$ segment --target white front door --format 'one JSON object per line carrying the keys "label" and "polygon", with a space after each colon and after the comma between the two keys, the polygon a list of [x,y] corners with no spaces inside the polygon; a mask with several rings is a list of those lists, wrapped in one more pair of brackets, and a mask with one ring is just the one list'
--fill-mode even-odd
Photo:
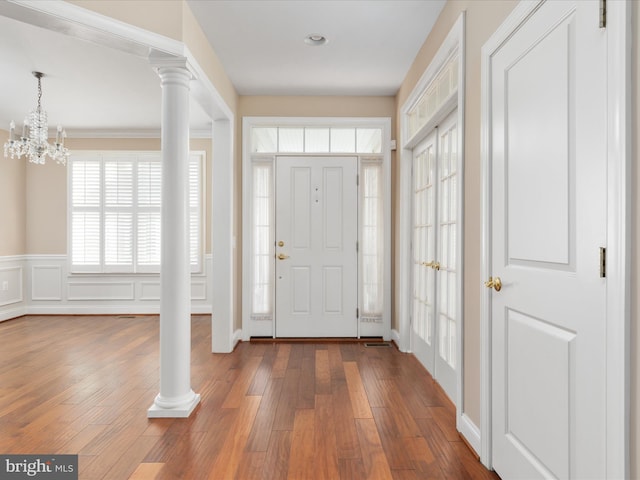
{"label": "white front door", "polygon": [[358,337],[357,320],[357,157],[276,157],[276,227],[275,232],[276,272],[276,337]]}
{"label": "white front door", "polygon": [[458,164],[457,147],[457,113],[455,110],[413,150],[413,262],[412,351],[443,388],[453,402],[456,398],[456,374],[458,314],[457,309],[458,300],[457,276],[459,272],[457,257]]}
{"label": "white front door", "polygon": [[491,276],[502,281],[501,291],[491,291],[492,407],[493,467],[502,478],[606,478],[605,281],[600,272],[600,248],[606,246],[606,111],[606,30],[598,28],[599,10],[598,1],[546,1],[528,17],[491,58],[490,150],[491,188]]}

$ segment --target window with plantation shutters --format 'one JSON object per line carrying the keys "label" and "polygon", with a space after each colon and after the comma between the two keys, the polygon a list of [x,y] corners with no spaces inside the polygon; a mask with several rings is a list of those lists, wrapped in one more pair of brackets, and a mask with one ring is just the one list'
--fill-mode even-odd
{"label": "window with plantation shutters", "polygon": [[[70,259],[72,272],[116,273],[158,273],[160,268],[161,236],[161,201],[162,169],[160,152],[117,152],[97,153],[74,154],[69,168],[70,200]],[[200,271],[202,267],[202,177],[204,157],[204,152],[191,152],[189,163],[189,232],[190,260],[192,271]]]}

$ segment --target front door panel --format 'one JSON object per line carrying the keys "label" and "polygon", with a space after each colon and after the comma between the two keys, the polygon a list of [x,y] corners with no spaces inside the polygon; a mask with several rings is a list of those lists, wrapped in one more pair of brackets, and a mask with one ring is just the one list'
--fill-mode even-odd
{"label": "front door panel", "polygon": [[357,157],[277,157],[276,165],[276,337],[354,337],[358,335],[356,314],[357,296]]}

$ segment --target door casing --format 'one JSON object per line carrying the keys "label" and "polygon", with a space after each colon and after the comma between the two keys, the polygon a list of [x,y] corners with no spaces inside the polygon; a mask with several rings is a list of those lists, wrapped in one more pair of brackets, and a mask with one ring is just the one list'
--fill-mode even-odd
{"label": "door casing", "polygon": [[[250,339],[255,322],[251,317],[251,230],[251,204],[253,189],[251,172],[253,155],[251,151],[251,129],[256,126],[263,127],[339,127],[344,126],[361,128],[374,127],[382,129],[382,172],[383,176],[384,258],[384,277],[383,312],[381,324],[359,324],[360,335],[368,336],[373,334],[361,331],[371,325],[376,331],[375,336],[380,335],[386,340],[392,339],[391,322],[391,240],[392,236],[391,227],[391,119],[386,117],[249,117],[243,117],[242,172],[242,318],[242,328],[235,331],[235,336],[246,341]],[[274,322],[265,322],[261,332],[253,335],[275,336]],[[255,155],[263,160],[273,162],[276,156],[289,155],[280,153]],[[344,156],[357,155],[365,159],[364,154],[338,153],[327,155]],[[293,156],[317,155],[291,152]],[[361,167],[363,160],[359,162]]]}
{"label": "door casing", "polygon": [[[411,271],[412,261],[411,242],[412,232],[411,203],[413,149],[436,126],[457,108],[458,142],[458,170],[459,174],[458,193],[458,244],[457,255],[459,266],[464,267],[464,208],[465,106],[465,11],[458,18],[427,68],[403,105],[401,111],[401,145],[399,173],[400,185],[398,197],[399,207],[396,219],[399,231],[399,259],[396,277],[398,324],[397,338],[399,349],[404,352],[411,352],[411,327],[410,322],[412,289]],[[449,98],[419,131],[410,136],[408,127],[410,110],[427,90],[442,69],[453,55],[457,55],[458,69],[458,84],[457,93]],[[476,451],[480,452],[480,430],[465,412],[464,403],[464,365],[463,361],[464,333],[464,269],[462,268],[456,285],[457,295],[456,308],[459,320],[457,327],[456,398],[452,399],[456,406],[456,427]]]}

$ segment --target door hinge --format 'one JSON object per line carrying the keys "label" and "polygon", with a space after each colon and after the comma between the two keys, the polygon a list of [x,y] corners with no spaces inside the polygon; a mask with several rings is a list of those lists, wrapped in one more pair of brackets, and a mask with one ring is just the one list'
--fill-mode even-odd
{"label": "door hinge", "polygon": [[602,28],[606,28],[606,17],[607,13],[606,6],[606,0],[600,0],[599,15],[599,27]]}
{"label": "door hinge", "polygon": [[599,261],[600,269],[600,278],[605,278],[606,276],[606,248],[604,247],[600,247],[600,263]]}
{"label": "door hinge", "polygon": [[357,174],[356,177],[356,185],[359,186],[359,174]]}
{"label": "door hinge", "polygon": [[359,241],[356,241],[356,252],[359,252]]}
{"label": "door hinge", "polygon": [[356,318],[359,319],[359,308],[356,308]]}

